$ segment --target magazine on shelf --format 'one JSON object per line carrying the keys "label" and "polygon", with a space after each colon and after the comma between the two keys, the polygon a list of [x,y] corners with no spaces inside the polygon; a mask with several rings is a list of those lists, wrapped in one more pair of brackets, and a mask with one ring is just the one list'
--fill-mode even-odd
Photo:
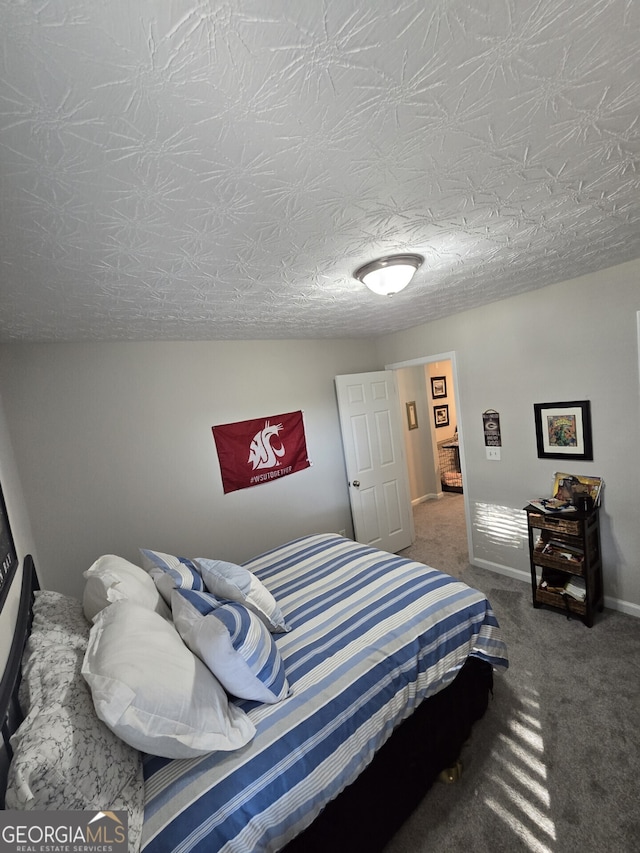
{"label": "magazine on shelf", "polygon": [[592,497],[594,507],[598,507],[600,502],[602,488],[604,484],[601,477],[577,475],[557,472],[554,475],[554,482],[552,494],[554,499],[561,501],[567,501],[572,502],[584,495],[588,495]]}
{"label": "magazine on shelf", "polygon": [[555,472],[551,498],[538,498],[530,500],[529,504],[539,511],[547,514],[576,512],[576,504],[582,496],[590,496],[593,502],[594,509],[600,505],[601,495],[604,483],[603,478]]}

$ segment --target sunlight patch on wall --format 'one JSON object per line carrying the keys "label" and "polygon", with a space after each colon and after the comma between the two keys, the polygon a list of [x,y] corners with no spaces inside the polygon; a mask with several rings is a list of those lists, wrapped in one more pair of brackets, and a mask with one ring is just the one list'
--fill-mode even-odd
{"label": "sunlight patch on wall", "polygon": [[527,530],[526,517],[521,509],[485,503],[474,503],[475,511],[472,524],[475,531],[489,542],[505,547],[522,548],[524,540],[527,536]]}

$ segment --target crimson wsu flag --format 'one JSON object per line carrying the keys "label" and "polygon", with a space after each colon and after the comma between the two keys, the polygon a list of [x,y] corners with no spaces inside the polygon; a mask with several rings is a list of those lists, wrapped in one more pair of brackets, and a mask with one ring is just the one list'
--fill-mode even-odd
{"label": "crimson wsu flag", "polygon": [[291,474],[309,467],[302,410],[265,418],[261,418],[212,427],[221,470],[224,493],[246,488]]}

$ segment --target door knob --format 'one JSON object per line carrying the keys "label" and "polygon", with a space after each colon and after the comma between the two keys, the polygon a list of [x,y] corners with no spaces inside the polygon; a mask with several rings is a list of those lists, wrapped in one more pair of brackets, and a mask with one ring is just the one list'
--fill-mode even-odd
{"label": "door knob", "polygon": [[360,481],[356,480],[354,480],[353,482],[352,480],[352,485],[357,488],[360,486]]}

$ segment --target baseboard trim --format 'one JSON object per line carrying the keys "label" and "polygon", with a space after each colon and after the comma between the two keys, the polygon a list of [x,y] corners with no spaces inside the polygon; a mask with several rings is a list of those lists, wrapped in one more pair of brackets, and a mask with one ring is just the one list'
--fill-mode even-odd
{"label": "baseboard trim", "polygon": [[492,571],[498,574],[504,575],[523,582],[530,584],[531,580],[530,573],[480,558],[472,560],[472,565]]}
{"label": "baseboard trim", "polygon": [[430,500],[438,500],[443,497],[443,493],[441,492],[439,493],[429,493],[422,496],[418,498],[411,500],[411,506],[413,507]]}
{"label": "baseboard trim", "polygon": [[621,600],[605,595],[604,602],[605,607],[616,610],[636,618],[640,619],[640,606],[626,601]]}
{"label": "baseboard trim", "polygon": [[[523,571],[482,559],[473,559],[472,565],[492,571],[498,574],[504,575],[526,583],[530,585],[531,579],[529,572]],[[604,602],[604,607],[621,612],[636,618],[640,619],[640,606],[636,604],[605,595]]]}

